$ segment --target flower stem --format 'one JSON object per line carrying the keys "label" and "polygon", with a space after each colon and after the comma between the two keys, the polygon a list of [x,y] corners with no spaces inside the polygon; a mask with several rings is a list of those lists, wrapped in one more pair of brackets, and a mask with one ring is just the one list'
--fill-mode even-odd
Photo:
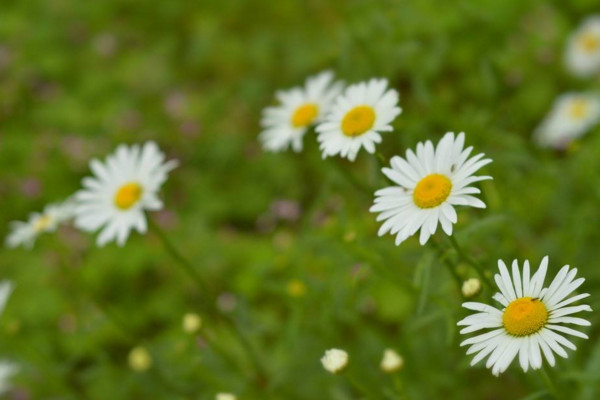
{"label": "flower stem", "polygon": [[190,261],[185,258],[175,246],[165,232],[151,219],[149,219],[149,227],[159,238],[162,242],[165,249],[169,254],[183,270],[196,284],[202,293],[206,293],[207,286],[204,281]]}
{"label": "flower stem", "polygon": [[440,245],[432,239],[432,240],[428,241],[438,254],[438,256],[442,262],[446,265],[448,269],[456,283],[459,293],[462,293],[462,280],[457,271],[456,270],[456,266],[447,256],[444,252]]}
{"label": "flower stem", "polygon": [[[224,324],[238,341],[255,369],[255,381],[259,387],[265,387],[268,378],[265,370],[249,340],[238,326],[237,322],[232,318],[219,312],[211,307],[206,303],[199,302],[204,305],[203,311],[214,316]],[[149,226],[159,238],[162,242],[166,250],[169,254],[191,279],[195,282],[202,294],[207,293],[208,286],[192,264],[175,246],[164,231],[150,218]]]}
{"label": "flower stem", "polygon": [[557,400],[561,398],[558,390],[552,379],[548,373],[545,367],[542,365],[542,366],[539,370],[539,372],[545,385],[547,388],[549,393],[553,398]]}
{"label": "flower stem", "polygon": [[350,171],[339,164],[336,160],[331,160],[335,167],[346,180],[361,191],[366,195],[370,197],[374,195],[375,190],[370,187],[354,176]]}
{"label": "flower stem", "polygon": [[482,280],[490,289],[493,288],[493,284],[485,273],[484,268],[477,262],[465,253],[460,246],[454,236],[449,236],[449,240],[452,246],[455,250],[461,259],[472,266],[476,271]]}

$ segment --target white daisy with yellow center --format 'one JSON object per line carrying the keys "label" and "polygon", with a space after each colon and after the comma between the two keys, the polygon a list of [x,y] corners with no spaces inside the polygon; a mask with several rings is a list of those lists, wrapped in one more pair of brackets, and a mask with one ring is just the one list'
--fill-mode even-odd
{"label": "white daisy with yellow center", "polygon": [[353,162],[362,146],[370,153],[375,153],[375,144],[380,143],[382,139],[380,132],[392,131],[391,122],[401,113],[401,109],[398,105],[399,95],[395,89],[388,89],[388,83],[386,79],[372,79],[367,82],[363,82],[349,86],[342,95],[338,96],[332,109],[323,122],[317,126],[318,140],[323,154],[323,158],[338,154]]}
{"label": "white daisy with yellow center", "polygon": [[90,162],[90,167],[95,177],[85,177],[82,182],[84,188],[76,193],[75,226],[89,232],[101,231],[97,239],[98,246],[102,246],[111,241],[116,241],[119,246],[124,245],[132,228],[143,234],[147,231],[147,221],[144,211],[154,211],[162,209],[163,203],[158,197],[158,191],[167,178],[169,172],[177,166],[179,162],[172,160],[165,162],[165,156],[154,142],[147,142],[141,147],[137,145],[128,146],[120,145],[113,154],[109,155],[103,163],[95,159]]}
{"label": "white daisy with yellow center", "polygon": [[569,38],[565,55],[565,62],[569,70],[575,75],[582,77],[589,76],[600,71],[600,16],[596,15],[587,18]]}
{"label": "white daisy with yellow center", "polygon": [[517,355],[523,370],[542,368],[542,353],[551,366],[555,365],[554,353],[565,358],[569,357],[564,348],[575,350],[575,345],[562,334],[566,334],[587,339],[588,336],[564,325],[571,324],[582,326],[590,326],[588,321],[571,315],[583,311],[592,311],[589,305],[571,305],[590,295],[585,293],[569,297],[586,279],[581,278],[575,279],[578,270],[567,265],[562,268],[548,287],[543,287],[548,264],[548,257],[544,257],[537,272],[531,276],[529,262],[525,260],[521,274],[517,260],[512,262],[512,278],[504,262],[499,259],[498,264],[500,273],[495,275],[495,281],[500,291],[492,297],[505,307],[501,310],[483,303],[473,302],[463,303],[463,307],[477,312],[458,322],[458,326],[467,326],[459,332],[465,334],[485,329],[489,330],[462,342],[461,346],[470,345],[467,354],[477,353],[470,364],[473,365],[488,356],[486,367],[492,369],[492,373],[496,376],[505,371]]}
{"label": "white daisy with yellow center", "polygon": [[593,92],[591,93],[567,93],[560,96],[556,99],[550,112],[534,132],[534,139],[541,147],[551,147],[559,149],[564,149],[572,141],[582,136],[600,121],[600,94]]}
{"label": "white daisy with yellow center", "polygon": [[417,144],[416,154],[408,148],[405,158],[396,156],[391,159],[391,168],[383,168],[382,172],[392,181],[398,185],[377,190],[375,201],[369,211],[380,213],[376,220],[384,222],[377,233],[381,236],[389,232],[396,235],[396,246],[420,230],[420,244],[425,244],[436,231],[439,222],[447,235],[451,235],[453,224],[457,222],[457,214],[453,206],[462,205],[485,209],[485,203],[471,195],[480,193],[480,189],[470,186],[475,182],[493,178],[489,176],[473,176],[475,172],[493,160],[484,158],[484,153],[469,158],[473,147],[464,148],[464,132],[456,136],[450,131],[440,141],[435,149],[431,141]]}
{"label": "white daisy with yellow center", "polygon": [[10,226],[10,232],[5,241],[5,245],[10,248],[22,246],[28,249],[32,248],[38,236],[44,233],[55,231],[59,225],[68,221],[74,216],[74,202],[70,199],[60,203],[55,203],[47,205],[41,213],[35,212],[30,214],[28,221],[24,222],[20,221],[13,221]]}
{"label": "white daisy with yellow center", "polygon": [[309,77],[303,87],[298,87],[276,93],[276,97],[280,104],[272,107],[268,107],[264,110],[261,124],[264,129],[260,134],[259,138],[263,145],[264,149],[275,152],[285,150],[291,146],[294,151],[299,152],[303,147],[303,137],[307,130],[321,120],[331,106],[332,101],[341,91],[343,87],[340,82],[334,82],[334,74],[330,71],[325,71],[315,76]]}

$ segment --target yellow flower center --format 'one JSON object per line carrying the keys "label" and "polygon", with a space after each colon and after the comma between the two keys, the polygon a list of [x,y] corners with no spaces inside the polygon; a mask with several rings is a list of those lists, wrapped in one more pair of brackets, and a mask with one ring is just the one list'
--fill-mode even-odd
{"label": "yellow flower center", "polygon": [[593,53],[600,49],[600,38],[595,34],[591,32],[587,32],[582,34],[581,34],[578,40],[578,45],[582,48],[584,52]]}
{"label": "yellow flower center", "polygon": [[139,184],[134,182],[130,182],[125,184],[119,188],[114,198],[114,202],[117,207],[122,210],[126,210],[133,206],[134,204],[138,202],[141,197],[143,192],[143,188]]}
{"label": "yellow flower center", "polygon": [[522,297],[511,302],[506,308],[502,318],[504,327],[508,333],[514,336],[526,336],[538,332],[546,323],[548,319],[548,312],[545,306],[539,299],[528,297]]}
{"label": "yellow flower center", "polygon": [[34,225],[34,230],[37,234],[38,233],[45,231],[50,225],[52,221],[51,217],[47,215],[43,215],[41,216],[35,220]]}
{"label": "yellow flower center", "polygon": [[569,106],[569,115],[574,119],[581,119],[585,117],[588,113],[589,105],[587,101],[583,99],[574,99]]}
{"label": "yellow flower center", "polygon": [[438,206],[446,200],[450,194],[452,188],[452,184],[449,178],[441,174],[430,174],[419,181],[414,190],[413,197],[414,202],[418,207],[426,209],[427,208],[433,208]]}
{"label": "yellow flower center", "polygon": [[363,134],[372,128],[375,120],[375,113],[372,107],[365,105],[358,106],[349,111],[343,118],[341,126],[343,134],[349,137],[355,137]]}
{"label": "yellow flower center", "polygon": [[291,121],[292,125],[297,128],[305,127],[311,125],[318,115],[319,109],[317,105],[313,103],[306,103],[297,108],[292,116]]}

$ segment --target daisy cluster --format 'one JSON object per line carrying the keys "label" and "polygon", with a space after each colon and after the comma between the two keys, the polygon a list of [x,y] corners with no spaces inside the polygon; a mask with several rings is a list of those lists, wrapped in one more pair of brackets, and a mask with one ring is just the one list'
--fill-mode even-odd
{"label": "daisy cluster", "polygon": [[361,147],[370,153],[375,153],[375,144],[382,142],[381,132],[393,131],[392,122],[401,112],[398,92],[390,88],[387,79],[372,79],[344,87],[343,82],[335,81],[332,71],[325,71],[313,77],[309,77],[303,87],[297,87],[275,93],[279,104],[265,109],[261,123],[263,130],[258,136],[265,150],[277,152],[291,148],[297,152],[303,149],[303,138],[310,128],[315,128],[320,149],[323,157],[338,155],[354,162]]}
{"label": "daisy cluster", "polygon": [[[597,125],[600,120],[600,93],[593,91],[585,91],[581,92],[567,92],[557,97],[546,116],[534,131],[534,140],[540,147],[549,147],[561,150],[566,149],[571,143],[584,135]],[[598,74],[600,70],[600,15],[587,17],[573,33],[568,40],[564,58],[566,67],[570,73],[579,78],[588,78]]]}
{"label": "daisy cluster", "polygon": [[37,237],[45,232],[54,232],[60,225],[71,224],[84,232],[98,232],[97,245],[102,246],[114,240],[120,247],[124,245],[132,229],[144,234],[147,230],[147,223],[145,211],[156,211],[162,209],[163,204],[158,195],[159,190],[168,177],[168,173],[179,164],[174,160],[167,161],[165,156],[156,143],[151,141],[141,145],[121,145],[103,161],[92,159],[89,165],[93,175],[82,180],[82,188],[63,202],[50,204],[40,213],[32,213],[27,221],[13,221],[10,226],[11,230],[5,240],[6,246],[12,248],[20,246],[31,249]]}

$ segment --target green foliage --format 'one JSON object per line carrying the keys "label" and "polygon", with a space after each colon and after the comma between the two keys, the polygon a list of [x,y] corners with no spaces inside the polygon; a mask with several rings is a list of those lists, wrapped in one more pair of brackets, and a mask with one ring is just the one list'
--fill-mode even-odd
{"label": "green foliage", "polygon": [[[470,368],[455,324],[465,313],[455,283],[433,248],[419,246],[416,237],[396,248],[392,236],[377,237],[378,224],[368,210],[374,197],[347,180],[344,171],[372,189],[387,185],[375,160],[362,151],[354,164],[337,158],[321,160],[312,131],[306,135],[304,153],[265,154],[256,140],[262,108],[272,103],[274,90],[300,84],[308,75],[329,68],[347,82],[385,76],[400,93],[403,111],[378,149],[387,159],[426,139],[438,140],[446,131],[466,131],[468,143],[495,160],[486,170],[495,180],[481,184],[486,210],[461,209],[455,235],[468,253],[492,272],[498,259],[531,259],[533,266],[550,254],[550,274],[566,263],[580,268],[593,310],[599,307],[600,271],[597,267],[600,137],[598,127],[581,140],[579,148],[562,154],[534,148],[530,135],[557,95],[570,90],[598,89],[598,81],[571,78],[563,68],[562,55],[568,33],[597,6],[596,1],[412,1],[372,0],[300,1],[222,0],[145,2],[132,0],[3,0],[0,10],[0,235],[6,236],[9,221],[22,219],[50,202],[62,200],[77,190],[91,158],[104,158],[117,144],[155,140],[170,157],[181,161],[162,191],[167,210],[152,215],[210,285],[210,298],[204,297],[164,250],[156,234],[132,235],[124,247],[97,248],[92,237],[65,226],[54,235],[40,236],[33,251],[0,249],[0,279],[12,279],[17,287],[0,322],[0,354],[22,366],[15,380],[14,398],[59,399],[212,399],[217,392],[235,392],[240,399],[446,399],[549,398],[540,378],[514,367],[497,379],[480,365]],[[591,313],[590,341],[575,340],[579,348],[552,371],[558,386],[573,399],[597,399],[600,319]],[[202,335],[188,335],[180,328],[183,314],[233,302],[236,307],[224,312],[236,321],[266,372],[260,380],[252,377],[255,367],[246,350],[217,315],[203,315]],[[319,365],[320,356],[331,346],[347,350],[351,360],[347,376],[331,376]],[[384,348],[395,348],[405,359],[405,368],[392,377],[378,370]],[[146,372],[134,372],[127,363],[129,351],[140,344],[148,349],[154,361]],[[300,209],[299,219],[284,219],[273,210],[275,201],[294,201]],[[288,285],[297,279],[307,287],[304,295],[291,296]],[[348,377],[359,380],[369,394],[359,393]],[[450,243],[439,232],[435,238],[445,249]],[[473,270],[461,268],[462,279],[476,276]],[[486,290],[478,298],[486,301],[492,293]],[[455,262],[457,255],[450,249],[446,256]]]}

